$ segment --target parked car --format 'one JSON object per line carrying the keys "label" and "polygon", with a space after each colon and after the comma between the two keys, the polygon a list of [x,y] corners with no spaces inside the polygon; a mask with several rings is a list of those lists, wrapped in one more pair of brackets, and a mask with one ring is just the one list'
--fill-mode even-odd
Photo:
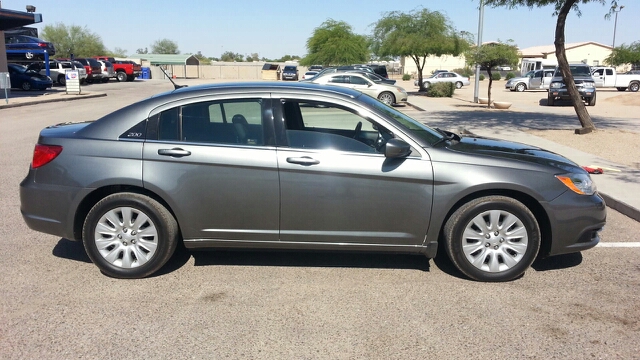
{"label": "parked car", "polygon": [[[329,67],[325,68],[320,71],[316,76],[318,78],[329,74],[341,72],[354,71],[365,71],[370,73],[375,74],[372,69],[366,66],[362,65],[347,65],[349,66]],[[306,79],[301,81],[307,81]]]}
{"label": "parked car", "polygon": [[513,91],[522,92],[529,89],[548,89],[551,83],[553,76],[555,70],[549,69],[542,70],[538,70],[527,72],[524,76],[510,79],[505,83],[505,88]]}
{"label": "parked car", "polygon": [[367,66],[372,69],[374,73],[384,78],[388,79],[388,74],[387,70],[386,65],[374,64],[368,64]]}
{"label": "parked car", "polygon": [[319,65],[311,65],[308,69],[308,71],[316,71],[318,72],[322,70],[323,68],[323,66]]}
{"label": "parked car", "polygon": [[34,52],[35,51],[47,50],[48,55],[51,56],[55,55],[55,48],[53,43],[45,41],[36,37],[24,35],[12,34],[5,34],[5,46],[6,50],[20,51],[17,53],[8,53],[7,56],[8,61],[34,61],[38,60],[43,61],[45,60],[44,55]]}
{"label": "parked car", "polygon": [[360,91],[375,98],[388,105],[396,104],[406,102],[408,98],[408,94],[402,87],[381,83],[373,82],[363,75],[355,73],[335,73],[311,79],[311,82],[318,84],[331,85],[350,88]]}
{"label": "parked car", "polygon": [[349,70],[345,72],[352,73],[357,73],[364,76],[370,80],[375,82],[378,83],[382,83],[391,85],[395,85],[396,81],[397,80],[389,79],[385,78],[377,74],[361,70]]}
{"label": "parked car", "polygon": [[[66,85],[66,71],[76,70],[78,71],[78,75],[81,83],[85,81],[87,76],[85,68],[81,64],[75,65],[69,61],[65,61],[51,60],[49,63],[50,73],[50,77],[54,82],[64,86]],[[38,72],[42,75],[46,75],[46,69],[44,63],[31,63],[28,67]]]}
{"label": "parked car", "polygon": [[307,80],[312,78],[316,76],[318,73],[318,71],[307,71],[303,76],[303,80]]}
{"label": "parked car", "polygon": [[[470,81],[468,77],[465,77],[453,72],[449,72],[436,70],[433,75],[427,78],[423,78],[424,88],[428,88],[431,84],[441,82],[449,82],[454,83],[456,88],[459,89],[463,86],[470,86]],[[418,81],[419,80],[415,80],[414,83],[415,86],[419,86]]]}
{"label": "parked car", "polygon": [[129,60],[117,60],[112,57],[100,56],[99,56],[93,58],[100,60],[109,61],[113,66],[116,73],[116,78],[118,82],[133,81],[137,77],[141,76],[142,70],[141,65]]}
{"label": "parked car", "polygon": [[102,82],[104,83],[108,82],[111,78],[116,78],[116,73],[114,69],[114,67],[111,63],[111,62],[104,60],[96,60],[101,64]]}
{"label": "parked car", "polygon": [[618,91],[625,91],[628,89],[632,92],[636,92],[640,90],[640,74],[621,74],[617,73],[616,69],[612,67],[591,67],[591,74],[595,82],[596,88],[611,88],[615,87]]}
{"label": "parked car", "polygon": [[282,80],[291,80],[298,81],[298,73],[297,66],[291,65],[286,65],[282,71]]}
{"label": "parked car", "polygon": [[[95,81],[101,81],[103,76],[102,75],[102,65],[96,60],[92,58],[75,58],[74,60],[80,63],[84,66],[87,73],[87,77],[86,82],[91,83]],[[64,59],[67,60],[69,59]]]}
{"label": "parked car", "polygon": [[[595,106],[596,102],[596,92],[595,81],[591,75],[591,69],[589,65],[580,63],[582,64],[569,64],[570,69],[572,76],[581,98],[589,106]],[[571,98],[559,68],[556,68],[548,92],[547,106],[554,106],[557,99],[564,100],[570,100]]]}
{"label": "parked car", "polygon": [[25,66],[17,64],[8,64],[8,70],[12,89],[13,88],[18,88],[26,91],[33,90],[45,90],[52,87],[53,82],[49,76],[43,75],[33,69],[29,69]]}
{"label": "parked car", "polygon": [[606,220],[606,207],[587,172],[575,163],[559,155],[528,145],[458,134],[431,128],[355,90],[304,83],[265,82],[261,83],[212,84],[178,89],[145,99],[92,122],[66,123],[47,127],[40,132],[28,173],[20,185],[21,213],[29,228],[62,238],[82,241],[89,257],[105,275],[121,278],[141,278],[155,273],[168,261],[180,240],[188,249],[227,248],[375,251],[421,254],[433,259],[438,250],[446,251],[455,267],[470,278],[482,281],[507,281],[520,277],[537,257],[583,251],[595,246]]}

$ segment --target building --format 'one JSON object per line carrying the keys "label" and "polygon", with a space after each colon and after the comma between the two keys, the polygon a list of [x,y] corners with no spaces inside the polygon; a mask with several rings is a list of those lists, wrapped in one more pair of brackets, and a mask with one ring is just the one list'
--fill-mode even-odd
{"label": "building", "polygon": [[[604,64],[604,60],[612,53],[613,47],[594,42],[581,42],[579,43],[569,43],[565,44],[565,52],[569,63],[584,63],[593,66],[600,66]],[[551,60],[557,62],[557,58],[555,52],[555,44],[541,46],[531,47],[519,50],[522,58],[539,58]]]}
{"label": "building", "polygon": [[14,11],[0,8],[0,72],[8,72],[7,63],[7,58],[5,42],[4,30],[9,30],[36,23],[42,22],[42,15],[34,13],[35,11],[35,6],[27,5],[27,12]]}

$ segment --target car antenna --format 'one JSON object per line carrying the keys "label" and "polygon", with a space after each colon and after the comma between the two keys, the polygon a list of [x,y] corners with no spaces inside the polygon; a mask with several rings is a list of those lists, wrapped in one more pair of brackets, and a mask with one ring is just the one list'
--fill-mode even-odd
{"label": "car antenna", "polygon": [[173,85],[175,90],[185,87],[188,87],[188,85],[179,85],[175,83],[172,79],[167,73],[162,66],[159,66],[159,67],[164,74],[170,81]]}

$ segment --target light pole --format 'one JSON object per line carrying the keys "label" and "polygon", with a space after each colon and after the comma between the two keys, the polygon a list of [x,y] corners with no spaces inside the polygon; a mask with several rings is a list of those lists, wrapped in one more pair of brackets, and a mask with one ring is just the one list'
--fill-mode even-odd
{"label": "light pole", "polygon": [[614,7],[613,10],[615,13],[614,28],[613,37],[613,41],[612,48],[615,48],[615,41],[617,26],[617,22],[618,14],[624,7],[624,5],[622,5],[618,8]]}
{"label": "light pole", "polygon": [[[482,44],[483,21],[484,9],[484,0],[480,0],[479,13],[478,37],[477,41],[477,45],[476,52]],[[476,64],[475,78],[474,85],[474,103],[478,103],[479,97],[479,87],[480,65]]]}

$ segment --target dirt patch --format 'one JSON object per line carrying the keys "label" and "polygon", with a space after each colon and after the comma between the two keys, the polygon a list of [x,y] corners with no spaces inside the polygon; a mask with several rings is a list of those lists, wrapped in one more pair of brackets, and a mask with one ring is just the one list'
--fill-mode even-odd
{"label": "dirt patch", "polygon": [[640,133],[626,130],[600,130],[584,135],[576,135],[573,130],[527,130],[526,132],[533,135],[592,154],[611,161],[617,163],[640,169]]}
{"label": "dirt patch", "polygon": [[636,93],[627,92],[625,93],[621,93],[620,95],[608,98],[604,100],[604,102],[621,105],[630,106],[640,106],[640,93],[636,92]]}

